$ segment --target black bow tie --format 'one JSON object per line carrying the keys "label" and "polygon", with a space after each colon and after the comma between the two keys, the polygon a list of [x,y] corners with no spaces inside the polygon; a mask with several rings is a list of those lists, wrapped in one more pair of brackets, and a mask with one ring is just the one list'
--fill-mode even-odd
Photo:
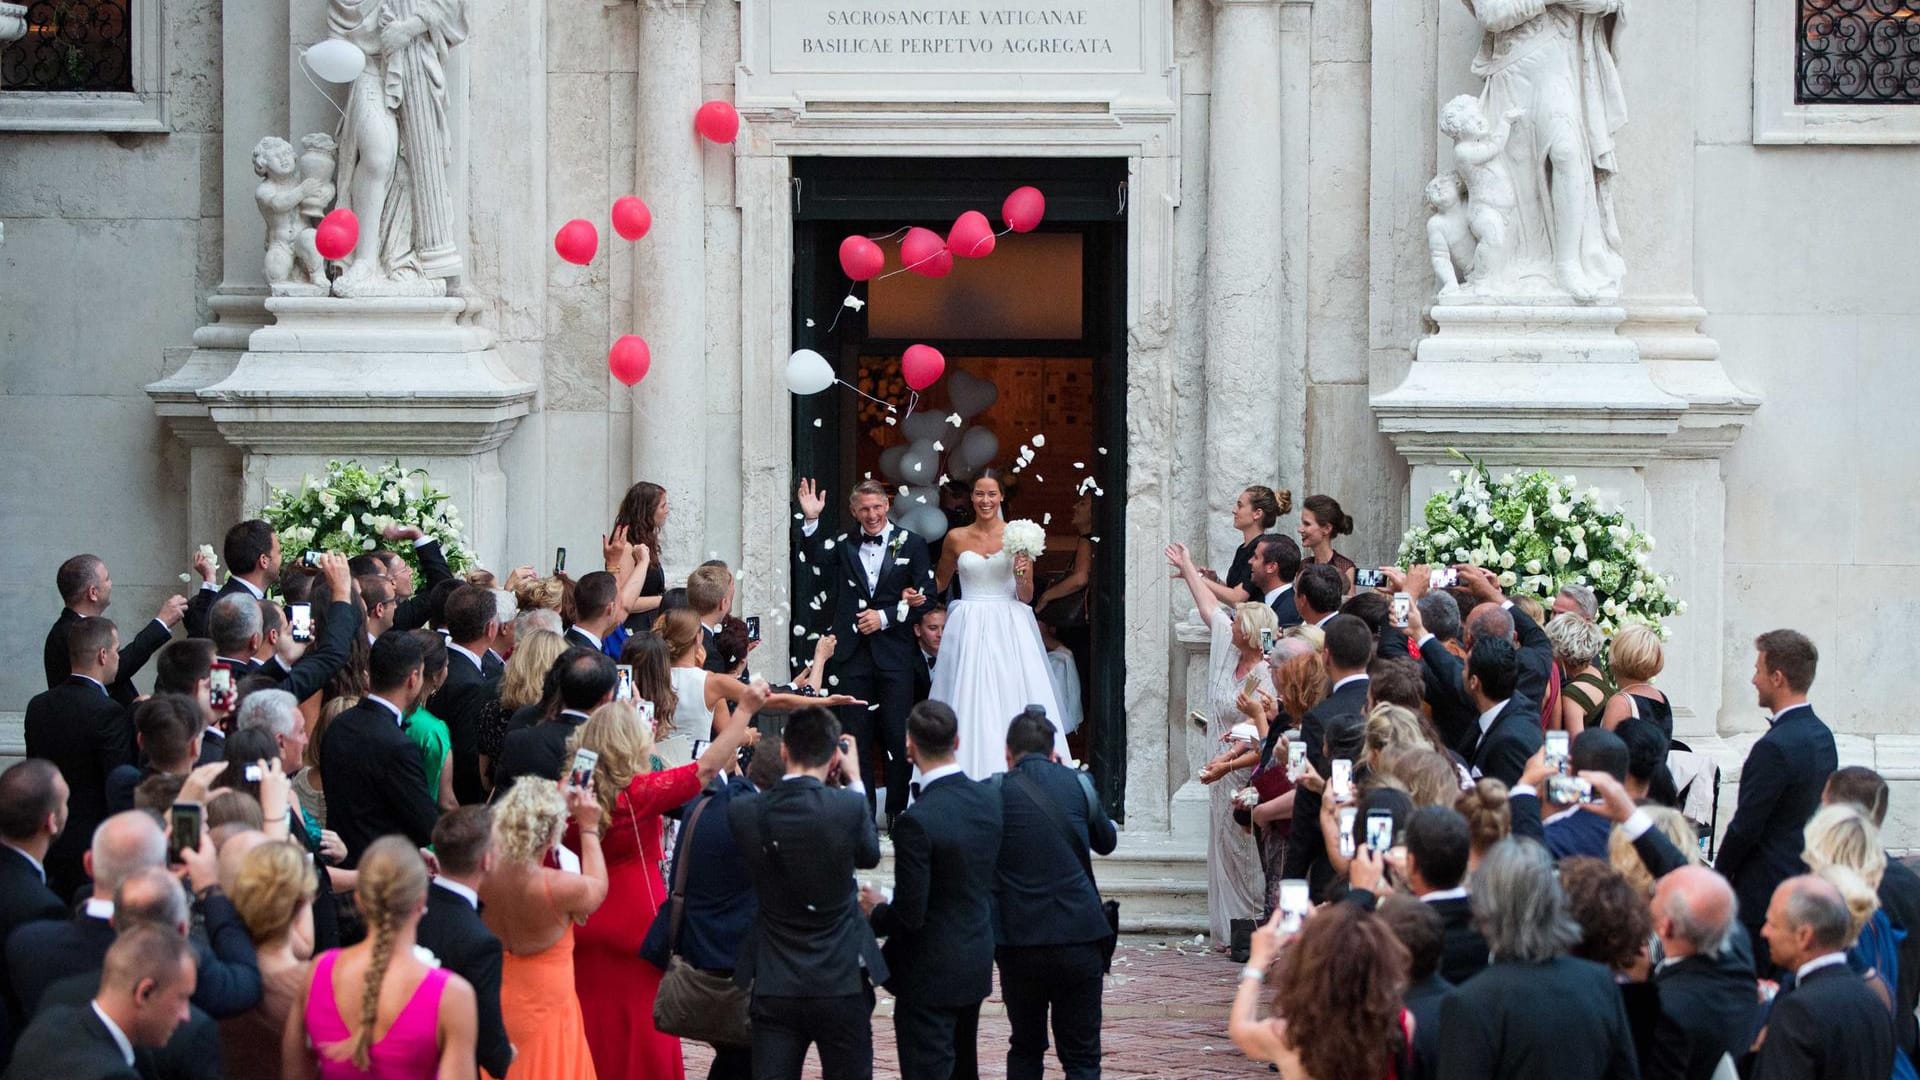
{"label": "black bow tie", "polygon": [[884,534],[872,535],[862,534],[861,541],[863,545],[867,544],[878,545],[882,544],[884,540]]}

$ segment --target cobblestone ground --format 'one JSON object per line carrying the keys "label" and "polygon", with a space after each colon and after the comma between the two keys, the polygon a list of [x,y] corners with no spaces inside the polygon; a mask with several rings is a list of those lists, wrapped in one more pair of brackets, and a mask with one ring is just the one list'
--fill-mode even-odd
{"label": "cobblestone ground", "polygon": [[[1247,1061],[1226,1038],[1226,1019],[1240,966],[1189,939],[1131,935],[1123,937],[1105,987],[1102,1072],[1107,1080],[1272,1076],[1264,1065]],[[1005,1076],[1005,1051],[1009,1030],[997,989],[982,1009],[979,1048],[981,1077],[999,1080]],[[875,1078],[898,1078],[889,999],[881,990],[874,1020]],[[712,1052],[703,1044],[685,1043],[686,1076],[698,1080],[705,1076]],[[820,1077],[817,1056],[810,1052],[805,1077]],[[1061,1076],[1058,1061],[1048,1052],[1046,1076]]]}

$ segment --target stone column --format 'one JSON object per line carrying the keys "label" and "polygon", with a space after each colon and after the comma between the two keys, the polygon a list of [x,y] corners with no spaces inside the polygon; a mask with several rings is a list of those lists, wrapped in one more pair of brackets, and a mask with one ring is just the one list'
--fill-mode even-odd
{"label": "stone column", "polygon": [[633,397],[633,480],[648,479],[667,489],[671,518],[664,540],[664,563],[670,576],[683,576],[705,558],[706,451],[701,428],[706,415],[704,218],[702,148],[692,123],[701,100],[700,25],[704,0],[654,0],[639,6],[636,190],[649,202],[655,223],[644,241],[634,246],[632,331],[648,341],[654,361],[649,376]]}
{"label": "stone column", "polygon": [[1304,357],[1286,355],[1287,321],[1284,317],[1281,113],[1281,4],[1276,0],[1215,0],[1208,154],[1209,211],[1207,224],[1205,393],[1209,564],[1225,566],[1237,541],[1228,528],[1231,505],[1249,483],[1288,486],[1303,473],[1298,426],[1305,410]]}

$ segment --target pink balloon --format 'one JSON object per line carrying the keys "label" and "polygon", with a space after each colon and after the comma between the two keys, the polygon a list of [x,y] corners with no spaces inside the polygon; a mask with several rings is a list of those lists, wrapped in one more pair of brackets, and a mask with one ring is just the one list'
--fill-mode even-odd
{"label": "pink balloon", "polygon": [[916,344],[908,347],[902,354],[902,371],[908,385],[915,391],[925,390],[944,374],[945,361],[943,355],[933,347],[922,344]]}
{"label": "pink balloon", "polygon": [[315,231],[315,246],[319,253],[328,260],[342,259],[354,249],[359,237],[359,225],[356,214],[350,209],[340,207],[325,215],[318,224]]}
{"label": "pink balloon", "polygon": [[637,196],[627,195],[616,200],[612,206],[611,219],[614,230],[625,240],[636,241],[642,238],[650,229],[652,222],[651,209]]}
{"label": "pink balloon", "polygon": [[1040,190],[1031,186],[1022,186],[1010,193],[1003,203],[1003,219],[1008,228],[1017,233],[1029,233],[1040,224],[1045,212],[1045,198]]}
{"label": "pink balloon", "polygon": [[936,232],[920,227],[910,229],[901,242],[901,256],[906,268],[922,276],[932,278],[944,277],[950,272],[953,264],[952,254],[946,250],[946,243]]}
{"label": "pink balloon", "polygon": [[573,219],[563,225],[556,235],[554,243],[556,251],[564,261],[578,265],[586,265],[592,261],[597,251],[598,235],[596,227],[585,219]]}
{"label": "pink balloon", "polygon": [[738,133],[740,121],[737,111],[729,103],[719,100],[704,102],[697,111],[695,121],[696,130],[704,137],[716,143],[731,143]]}
{"label": "pink balloon", "polygon": [[957,218],[948,235],[947,248],[956,256],[963,258],[981,258],[990,255],[995,248],[996,240],[992,227],[985,215],[975,209],[963,213]]}
{"label": "pink balloon", "polygon": [[645,377],[650,367],[650,349],[643,339],[634,335],[626,335],[619,338],[610,349],[608,363],[610,372],[625,385],[633,386]]}
{"label": "pink balloon", "polygon": [[866,281],[876,276],[884,269],[885,255],[881,248],[867,237],[855,234],[845,238],[839,248],[839,261],[843,270],[853,282]]}

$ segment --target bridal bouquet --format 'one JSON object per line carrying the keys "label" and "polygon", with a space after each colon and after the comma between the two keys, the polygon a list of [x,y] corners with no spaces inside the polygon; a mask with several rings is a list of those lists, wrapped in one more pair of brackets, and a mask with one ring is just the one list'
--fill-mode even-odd
{"label": "bridal bouquet", "polygon": [[1019,554],[1025,554],[1031,559],[1037,560],[1046,550],[1046,534],[1043,527],[1029,519],[1020,519],[1007,523],[1003,535],[1004,549],[1010,557]]}
{"label": "bridal bouquet", "polygon": [[1449,473],[1454,486],[1435,493],[1424,506],[1424,520],[1405,533],[1397,557],[1399,565],[1464,563],[1493,569],[1508,595],[1531,595],[1548,604],[1563,584],[1576,583],[1593,588],[1599,604],[1598,624],[1610,634],[1626,621],[1643,622],[1668,637],[1662,618],[1685,613],[1686,604],[1670,595],[1670,580],[1648,568],[1653,538],[1635,528],[1618,510],[1603,509],[1597,488],[1577,493],[1572,475],[1557,479],[1545,471],[1494,478],[1476,461],[1469,468]]}
{"label": "bridal bouquet", "polygon": [[[463,524],[447,493],[432,484],[423,469],[406,470],[396,461],[370,469],[354,461],[329,461],[324,479],[308,476],[297,490],[272,488],[270,500],[259,514],[277,530],[284,547],[291,551],[317,550],[353,555],[379,547],[381,532],[393,525],[416,526],[439,543],[450,566],[457,573],[473,565],[474,559],[462,537]],[[418,563],[411,545],[401,544],[396,549],[419,572]]]}

